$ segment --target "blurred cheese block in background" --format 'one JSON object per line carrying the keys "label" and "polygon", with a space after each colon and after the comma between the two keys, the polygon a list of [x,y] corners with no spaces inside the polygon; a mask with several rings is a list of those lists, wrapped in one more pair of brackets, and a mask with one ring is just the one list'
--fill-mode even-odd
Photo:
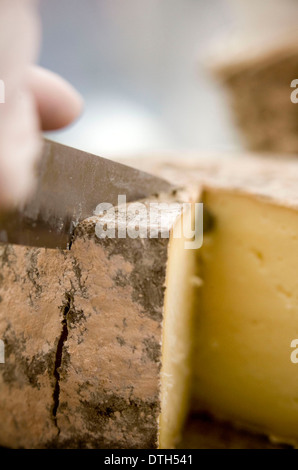
{"label": "blurred cheese block in background", "polygon": [[242,133],[244,143],[250,150],[279,153],[298,153],[298,135],[297,130],[298,114],[297,95],[295,91],[298,82],[293,82],[298,76],[298,58],[297,33],[284,38],[279,38],[269,42],[259,43],[255,41],[249,41],[235,48],[233,43],[227,41],[223,49],[209,61],[208,66],[215,78],[222,83],[227,92],[233,116],[238,127]]}
{"label": "blurred cheese block in background", "polygon": [[[207,61],[207,66],[212,72],[217,80],[222,83],[227,92],[235,121],[242,134],[244,142],[249,149],[267,152],[298,153],[297,125],[298,115],[296,82],[291,89],[291,82],[298,78],[298,56],[296,19],[298,12],[298,3],[290,0],[265,0],[261,3],[257,0],[229,0],[234,26],[226,36],[219,37],[214,43]],[[295,102],[291,99],[293,95]]]}

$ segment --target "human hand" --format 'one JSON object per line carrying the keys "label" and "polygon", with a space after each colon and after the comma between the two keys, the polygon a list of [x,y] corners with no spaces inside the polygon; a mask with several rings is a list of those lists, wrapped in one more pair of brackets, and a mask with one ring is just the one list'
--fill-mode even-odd
{"label": "human hand", "polygon": [[39,18],[37,12],[37,2],[33,0],[1,0],[0,7],[0,78],[4,84],[5,92],[3,97],[5,102],[0,104],[0,207],[9,207],[25,200],[30,194],[34,188],[34,167],[40,155],[42,143],[40,130],[51,130],[61,128],[67,125],[80,115],[82,107],[82,100],[78,93],[66,82],[58,76],[37,66],[33,66],[39,48],[40,32]]}

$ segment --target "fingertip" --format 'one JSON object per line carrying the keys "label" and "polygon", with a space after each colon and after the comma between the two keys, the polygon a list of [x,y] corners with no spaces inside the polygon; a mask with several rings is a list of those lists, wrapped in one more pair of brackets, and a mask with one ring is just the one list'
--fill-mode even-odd
{"label": "fingertip", "polygon": [[56,74],[40,67],[35,66],[30,69],[28,80],[29,87],[35,99],[38,112],[40,119],[41,128],[45,131],[61,129],[67,126],[77,119],[82,114],[83,108],[83,99],[76,89],[65,80]]}

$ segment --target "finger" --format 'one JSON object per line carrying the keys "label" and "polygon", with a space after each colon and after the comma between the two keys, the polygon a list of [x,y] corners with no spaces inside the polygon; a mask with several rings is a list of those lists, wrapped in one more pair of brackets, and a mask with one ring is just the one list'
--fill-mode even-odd
{"label": "finger", "polygon": [[25,81],[28,68],[35,59],[39,47],[40,27],[35,0],[0,0],[0,61],[1,79],[4,89],[1,94],[0,113],[0,209],[14,206],[27,198],[34,187],[34,167],[40,154],[41,147],[39,123],[35,105],[35,101],[26,86]]}
{"label": "finger", "polygon": [[59,129],[68,125],[78,118],[82,111],[83,106],[83,102],[82,98],[76,90],[67,82],[56,74],[40,67],[35,66],[30,68],[28,76],[28,86],[35,99],[42,129],[46,131]]}
{"label": "finger", "polygon": [[13,206],[29,197],[35,185],[34,168],[42,147],[41,143],[39,125],[35,107],[35,103],[30,93],[26,90],[21,90],[15,96],[11,97],[8,102],[3,105],[0,118],[1,127],[0,136],[0,208]]}

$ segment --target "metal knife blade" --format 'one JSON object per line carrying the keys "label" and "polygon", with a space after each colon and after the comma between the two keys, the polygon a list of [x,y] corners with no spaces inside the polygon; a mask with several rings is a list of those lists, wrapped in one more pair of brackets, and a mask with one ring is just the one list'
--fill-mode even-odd
{"label": "metal knife blade", "polygon": [[118,195],[126,195],[127,202],[141,199],[160,192],[169,192],[173,187],[166,181],[128,166],[57,143],[46,140],[44,144],[44,150],[37,172],[37,187],[34,194],[27,203],[12,213],[0,215],[0,242],[40,247],[68,249],[75,223],[93,215],[98,204],[105,203],[117,205]]}

